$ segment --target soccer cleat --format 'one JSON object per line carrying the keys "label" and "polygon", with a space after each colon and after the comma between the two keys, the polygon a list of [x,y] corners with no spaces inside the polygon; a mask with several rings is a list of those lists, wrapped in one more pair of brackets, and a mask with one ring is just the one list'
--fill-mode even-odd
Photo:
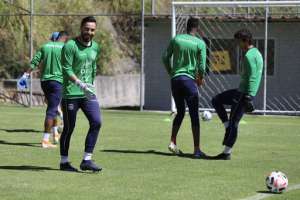
{"label": "soccer cleat", "polygon": [[54,144],[58,144],[59,143],[60,135],[61,134],[55,133],[53,136]]}
{"label": "soccer cleat", "polygon": [[82,160],[81,164],[80,165],[80,169],[84,171],[89,170],[94,172],[98,172],[102,170],[102,168],[98,166],[91,160]]}
{"label": "soccer cleat", "polygon": [[212,158],[212,159],[217,160],[231,160],[231,154],[221,153],[213,157]]}
{"label": "soccer cleat", "polygon": [[193,157],[197,159],[200,159],[207,158],[207,155],[203,152],[200,150],[196,150],[198,151],[194,152]]}
{"label": "soccer cleat", "polygon": [[176,146],[178,145],[176,145],[172,142],[171,142],[168,147],[169,151],[176,155],[179,155],[184,153]]}
{"label": "soccer cleat", "polygon": [[42,143],[42,148],[53,148],[57,147],[57,146],[53,144],[48,140],[43,140]]}
{"label": "soccer cleat", "polygon": [[65,162],[67,163],[60,163],[60,170],[63,171],[76,172],[79,170],[77,169],[70,164],[70,162]]}

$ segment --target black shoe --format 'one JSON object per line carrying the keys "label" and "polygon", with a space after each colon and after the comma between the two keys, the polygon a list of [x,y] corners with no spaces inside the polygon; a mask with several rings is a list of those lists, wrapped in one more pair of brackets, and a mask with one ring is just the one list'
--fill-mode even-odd
{"label": "black shoe", "polygon": [[70,162],[65,162],[67,163],[60,163],[60,170],[65,171],[74,172],[78,172],[78,169],[77,169],[70,164]]}
{"label": "black shoe", "polygon": [[80,169],[84,171],[89,170],[93,171],[94,172],[98,172],[102,170],[102,168],[97,166],[92,160],[82,160],[81,164],[80,165]]}
{"label": "black shoe", "polygon": [[231,160],[231,154],[221,153],[213,157],[212,158],[212,159],[219,160]]}
{"label": "black shoe", "polygon": [[200,150],[196,151],[193,155],[193,158],[198,159],[202,159],[207,158],[207,155],[203,152]]}

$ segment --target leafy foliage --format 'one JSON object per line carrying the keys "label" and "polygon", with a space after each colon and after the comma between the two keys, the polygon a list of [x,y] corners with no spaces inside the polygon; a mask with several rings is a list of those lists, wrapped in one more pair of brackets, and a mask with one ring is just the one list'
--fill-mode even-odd
{"label": "leafy foliage", "polygon": [[[88,13],[99,13],[99,9],[103,13],[108,12],[112,13],[119,12],[137,12],[140,8],[140,1],[131,1],[131,4],[121,0],[106,1],[98,0],[67,0],[63,1],[57,0],[49,0],[45,1],[35,1],[34,8],[34,13],[38,15],[33,17],[33,47],[35,52],[42,44],[49,40],[51,33],[55,31],[65,30],[69,32],[72,37],[78,36],[80,23],[83,16],[76,16],[73,14],[80,14],[85,15]],[[27,68],[30,61],[29,54],[29,15],[16,15],[14,16],[0,16],[0,78],[15,78],[23,72]],[[119,37],[120,32],[116,31],[114,25],[116,25],[114,17],[102,16],[97,16],[97,24],[98,28],[95,36],[95,40],[100,43],[102,48],[101,57],[98,64],[98,74],[114,74],[117,70],[120,74],[123,69],[113,69],[118,67],[116,60],[120,62],[122,57],[126,56],[138,62],[140,56],[139,49],[139,40],[140,34],[139,23],[132,23],[130,29],[127,34],[123,32],[123,37]],[[22,13],[26,12],[19,9],[21,7],[27,9],[29,6],[28,1],[15,0],[13,5],[0,1],[0,13]],[[59,13],[68,13],[71,15],[61,16],[39,16],[40,13],[56,14]],[[122,30],[127,24],[120,21],[119,30]],[[134,33],[134,40],[126,38],[131,38],[130,33]],[[131,21],[139,21],[138,15]],[[122,18],[126,21],[126,17]]]}

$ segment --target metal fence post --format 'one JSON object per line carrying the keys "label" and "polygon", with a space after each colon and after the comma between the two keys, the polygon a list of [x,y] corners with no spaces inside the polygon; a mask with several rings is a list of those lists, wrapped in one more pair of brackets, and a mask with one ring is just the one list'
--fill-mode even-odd
{"label": "metal fence post", "polygon": [[[30,20],[29,35],[30,39],[29,37],[29,42],[30,60],[32,59],[33,55],[33,34],[32,36],[33,22],[34,6],[34,0],[31,0],[30,3]],[[32,91],[32,73],[31,71],[30,78],[30,88],[29,107],[32,107],[32,96],[33,98]]]}
{"label": "metal fence post", "polygon": [[[266,109],[267,91],[267,63],[268,45],[268,22],[269,10],[269,6],[266,6],[265,9],[265,33],[264,50],[264,83],[263,106],[263,114],[266,115]],[[265,0],[267,1],[269,0]]]}
{"label": "metal fence post", "polygon": [[151,3],[151,13],[153,17],[156,13],[155,6],[156,8],[155,4],[156,4],[155,0],[152,0]]}
{"label": "metal fence post", "polygon": [[140,111],[143,111],[144,103],[144,27],[144,20],[145,4],[144,0],[141,0],[141,5],[142,9],[141,14],[141,51],[142,49],[141,56],[141,63],[140,80]]}

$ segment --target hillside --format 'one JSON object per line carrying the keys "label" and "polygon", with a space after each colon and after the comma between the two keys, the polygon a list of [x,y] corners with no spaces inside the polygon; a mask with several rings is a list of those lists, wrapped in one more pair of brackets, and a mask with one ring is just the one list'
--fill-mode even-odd
{"label": "hillside", "polygon": [[[34,7],[34,12],[37,16],[33,16],[33,44],[34,52],[45,42],[49,39],[50,34],[55,31],[65,30],[69,32],[72,36],[76,36],[79,32],[79,23],[83,16],[73,16],[77,14],[85,15],[89,13],[114,13],[119,15],[117,16],[97,16],[98,27],[95,40],[101,44],[102,48],[102,53],[101,58],[98,64],[98,74],[103,74],[107,75],[127,73],[135,73],[139,72],[140,54],[140,1],[122,0],[104,1],[106,0],[66,0],[62,1],[56,0],[35,0]],[[12,16],[0,16],[0,78],[14,78],[21,74],[28,65],[30,60],[29,55],[29,18],[24,10],[19,8],[29,9],[28,1],[20,0],[15,0],[12,5],[3,1],[0,2],[0,13],[5,14],[15,14]],[[40,16],[40,14],[45,14],[50,15],[56,13],[69,13],[69,16]]]}

